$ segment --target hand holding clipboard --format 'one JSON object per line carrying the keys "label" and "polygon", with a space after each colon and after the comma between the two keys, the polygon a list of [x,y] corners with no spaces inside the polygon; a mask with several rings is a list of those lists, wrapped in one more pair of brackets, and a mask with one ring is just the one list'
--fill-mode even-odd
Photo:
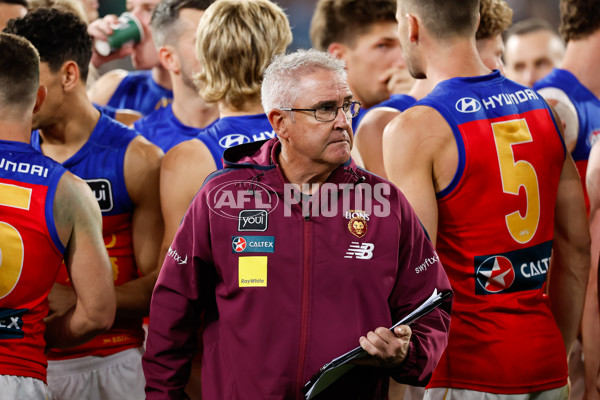
{"label": "hand holding clipboard", "polygon": [[[305,395],[306,400],[311,399],[329,386],[339,378],[355,366],[350,361],[369,357],[370,355],[360,346],[336,358],[322,367],[304,387],[303,391]],[[433,294],[417,308],[392,326],[389,330],[393,330],[400,325],[408,325],[423,316],[427,314],[442,304],[445,299],[451,295],[450,291],[438,293],[435,289]]]}

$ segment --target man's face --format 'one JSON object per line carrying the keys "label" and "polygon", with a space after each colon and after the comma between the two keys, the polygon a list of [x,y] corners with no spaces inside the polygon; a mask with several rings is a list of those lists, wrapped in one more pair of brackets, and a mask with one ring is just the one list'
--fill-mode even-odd
{"label": "man's face", "polygon": [[23,6],[19,4],[15,4],[1,3],[0,6],[0,31],[5,28],[7,24],[10,19],[22,18],[27,13],[27,9]]}
{"label": "man's face", "polygon": [[45,86],[48,90],[47,95],[39,111],[33,115],[33,129],[42,129],[60,122],[59,110],[64,99],[64,95],[59,72],[55,73],[52,73],[47,62],[40,62],[40,86]]}
{"label": "man's face", "polygon": [[180,11],[178,24],[180,24],[181,33],[177,41],[177,51],[181,66],[181,78],[184,84],[190,88],[197,90],[193,80],[193,76],[200,71],[201,67],[195,55],[196,41],[196,32],[198,24],[205,11],[187,8]]}
{"label": "man's face", "polygon": [[491,38],[481,39],[476,41],[476,46],[480,57],[486,67],[492,70],[499,70],[503,74],[505,73],[502,58],[504,46],[501,34],[496,36]]}
{"label": "man's face", "polygon": [[151,30],[149,26],[153,10],[159,2],[159,0],[127,0],[126,5],[127,11],[131,13],[137,17],[143,27],[144,35],[142,41],[134,46],[134,51],[130,58],[135,69],[150,69],[159,65],[160,64],[156,48],[153,42]]}
{"label": "man's face", "polygon": [[[315,119],[313,112],[294,112],[289,127],[289,142],[290,150],[297,154],[301,154],[313,164],[326,164],[336,167],[344,163],[349,159],[352,143],[351,118],[347,117],[343,110],[339,109],[336,118],[329,122],[320,122]],[[316,108],[320,106],[333,106],[337,107],[352,100],[352,94],[348,85],[334,72],[321,69],[314,73],[302,77],[298,90],[300,94],[291,107],[296,108]]]}
{"label": "man's face", "polygon": [[358,37],[352,47],[347,47],[343,57],[346,62],[349,83],[357,99],[363,103],[363,107],[368,108],[389,98],[390,94],[387,84],[395,70],[405,67],[397,31],[397,24],[393,22],[379,22],[373,24],[370,30]]}
{"label": "man's face", "polygon": [[425,71],[418,57],[417,48],[410,42],[408,30],[409,30],[408,18],[402,6],[401,1],[398,1],[396,16],[398,23],[398,27],[397,27],[401,49],[401,53],[407,69],[412,77],[418,79],[422,79],[426,78]]}
{"label": "man's face", "polygon": [[564,55],[564,46],[559,38],[551,32],[546,30],[541,30],[520,35],[513,35],[507,40],[504,58],[506,62],[506,74],[508,78],[526,86],[532,87],[534,83],[550,73],[553,67],[558,67]]}

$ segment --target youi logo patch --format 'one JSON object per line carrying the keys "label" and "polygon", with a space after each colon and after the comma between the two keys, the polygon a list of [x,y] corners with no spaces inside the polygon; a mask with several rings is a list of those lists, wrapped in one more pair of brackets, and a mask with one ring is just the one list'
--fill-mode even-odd
{"label": "youi logo patch", "polygon": [[92,190],[99,205],[102,212],[110,212],[113,208],[113,194],[111,182],[107,179],[101,179],[90,179],[84,180]]}
{"label": "youi logo patch", "polygon": [[243,210],[239,212],[238,221],[238,232],[262,232],[267,230],[268,226],[268,213],[266,210],[258,209],[251,210]]}

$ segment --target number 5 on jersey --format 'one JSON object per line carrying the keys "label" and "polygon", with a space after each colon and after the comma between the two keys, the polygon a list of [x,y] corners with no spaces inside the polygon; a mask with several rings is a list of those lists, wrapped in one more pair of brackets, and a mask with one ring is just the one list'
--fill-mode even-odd
{"label": "number 5 on jersey", "polygon": [[514,240],[520,243],[527,243],[532,239],[538,227],[540,216],[540,201],[538,177],[532,164],[524,160],[515,160],[513,146],[524,143],[532,142],[532,137],[524,118],[505,122],[493,123],[492,128],[499,162],[503,191],[509,194],[518,195],[521,185],[525,190],[527,208],[524,216],[517,210],[505,216],[507,228]]}
{"label": "number 5 on jersey", "polygon": [[[0,220],[0,299],[8,295],[15,287],[19,279],[23,265],[24,251],[22,238],[18,230],[13,226]],[[29,210],[31,197],[31,189],[8,184],[0,183],[0,207],[9,207]]]}

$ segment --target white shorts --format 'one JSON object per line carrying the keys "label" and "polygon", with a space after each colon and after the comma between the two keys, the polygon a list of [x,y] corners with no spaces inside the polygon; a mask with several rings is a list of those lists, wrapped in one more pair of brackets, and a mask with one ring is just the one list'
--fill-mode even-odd
{"label": "white shorts", "polygon": [[49,399],[49,393],[48,388],[44,382],[38,379],[27,377],[7,375],[0,375],[0,399],[39,400],[45,400]]}
{"label": "white shorts", "polygon": [[50,399],[55,400],[72,400],[76,399],[95,400],[145,400],[145,380],[141,364],[141,359],[143,352],[143,348],[133,348],[105,357],[89,356],[66,360],[48,361],[47,383],[51,394]]}
{"label": "white shorts", "polygon": [[471,390],[451,388],[431,388],[425,390],[424,400],[568,400],[569,394],[568,384],[559,388],[523,394],[499,394],[483,392]]}

